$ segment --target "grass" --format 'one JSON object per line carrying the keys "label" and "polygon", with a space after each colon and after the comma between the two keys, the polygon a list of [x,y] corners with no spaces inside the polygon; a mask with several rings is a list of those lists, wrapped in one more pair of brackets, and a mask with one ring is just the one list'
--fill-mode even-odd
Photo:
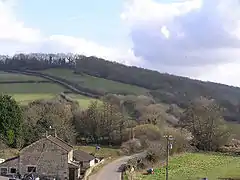
{"label": "grass", "polygon": [[147,90],[143,88],[137,86],[131,85],[126,84],[109,80],[101,78],[90,76],[85,74],[83,75],[78,74],[74,74],[72,70],[64,69],[49,69],[42,71],[42,72],[59,77],[60,77],[78,84],[84,87],[88,87],[86,88],[101,90],[114,93],[121,92],[131,93],[139,95],[144,94],[148,91]]}
{"label": "grass", "polygon": [[[73,100],[77,100],[81,108],[85,109],[88,108],[88,107],[92,101],[93,101],[97,99],[89,98],[89,97],[78,94],[69,94],[67,95],[73,99]],[[96,100],[98,101],[99,101],[101,100]]]}
{"label": "grass", "polygon": [[[8,94],[10,95],[18,102],[22,105],[26,105],[31,102],[35,100],[44,99],[51,99],[57,96],[57,94],[52,93],[33,93],[25,94],[21,93],[23,94]],[[77,94],[70,94],[67,96],[69,96],[74,100],[78,101],[79,104],[81,108],[86,109],[89,105],[94,99],[81,95]]]}
{"label": "grass", "polygon": [[[236,157],[219,154],[213,154],[193,153],[189,153],[171,158],[169,164],[169,179],[174,180],[197,180],[206,177],[210,180],[216,180],[220,177],[221,178],[240,178],[240,158]],[[165,167],[161,167],[160,169],[155,169],[155,175],[138,175],[138,180],[142,179],[147,180],[151,180],[164,179],[165,175]]]}
{"label": "grass", "polygon": [[0,71],[0,81],[4,82],[5,81],[25,81],[34,80],[36,81],[45,80],[45,79],[38,77],[25,75],[12,73],[8,73],[6,72]]}
{"label": "grass", "polygon": [[0,84],[0,93],[15,94],[35,94],[55,94],[60,93],[66,90],[65,88],[57,84],[51,83],[15,83],[13,84]]}
{"label": "grass", "polygon": [[96,151],[95,149],[97,148],[94,146],[77,146],[74,148],[90,153],[94,153],[96,157],[102,157],[107,158],[112,157],[110,158],[114,159],[118,157],[120,157],[120,153],[119,149],[115,148],[105,147],[101,147],[100,150]]}
{"label": "grass", "polygon": [[44,99],[50,99],[55,97],[55,95],[54,94],[42,93],[43,94],[39,93],[34,93],[36,94],[8,94],[10,95],[18,102],[22,105],[26,105],[31,102],[35,100]]}
{"label": "grass", "polygon": [[232,123],[227,123],[228,127],[229,127],[232,134],[233,134],[234,138],[240,139],[240,124]]}
{"label": "grass", "polygon": [[[0,84],[0,93],[12,95],[11,96],[18,102],[22,105],[26,105],[30,102],[40,99],[49,99],[53,98],[58,94],[67,90],[67,89],[55,83],[16,83],[12,84]],[[8,73],[0,71],[0,81],[4,82],[5,81],[20,81],[39,80],[46,80],[39,77],[25,75],[10,73]],[[76,94],[69,94],[69,96],[73,99],[78,101],[80,106],[84,109],[87,108],[90,103],[93,99],[82,95]]]}

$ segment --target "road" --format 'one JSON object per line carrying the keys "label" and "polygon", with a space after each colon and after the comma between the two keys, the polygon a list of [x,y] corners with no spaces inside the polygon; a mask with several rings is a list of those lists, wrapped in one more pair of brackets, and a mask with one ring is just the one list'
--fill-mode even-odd
{"label": "road", "polygon": [[125,156],[114,161],[106,165],[99,171],[95,174],[90,176],[89,179],[90,180],[121,180],[121,172],[119,171],[118,170],[121,165],[124,164],[130,159],[134,157],[142,156],[146,153],[144,152],[142,153],[137,154],[130,156]]}

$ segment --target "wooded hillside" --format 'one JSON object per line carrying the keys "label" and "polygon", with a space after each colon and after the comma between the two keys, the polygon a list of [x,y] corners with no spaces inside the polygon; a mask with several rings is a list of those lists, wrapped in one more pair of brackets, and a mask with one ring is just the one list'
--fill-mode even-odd
{"label": "wooded hillside", "polygon": [[[15,69],[19,70],[21,69],[40,70],[52,68],[58,68],[58,67],[70,69],[76,73],[82,75],[88,75],[133,85],[145,88],[148,95],[153,97],[158,102],[163,102],[169,104],[176,104],[184,109],[189,101],[197,97],[202,96],[215,99],[222,107],[226,108],[224,115],[226,120],[233,121],[239,121],[238,118],[240,115],[239,109],[240,105],[240,88],[209,82],[200,81],[168,74],[164,74],[159,72],[136,67],[131,67],[121,64],[94,57],[88,57],[69,54],[70,55],[60,54],[18,54],[13,57],[1,56],[0,69],[5,70]],[[115,92],[113,93],[127,94],[127,92]],[[102,92],[102,94],[110,92]]]}

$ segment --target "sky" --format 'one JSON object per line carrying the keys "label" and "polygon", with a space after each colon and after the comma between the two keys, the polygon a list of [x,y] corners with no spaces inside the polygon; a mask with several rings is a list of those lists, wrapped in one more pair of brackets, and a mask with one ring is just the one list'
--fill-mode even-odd
{"label": "sky", "polygon": [[240,0],[100,0],[0,0],[0,54],[29,53],[33,52],[54,53],[73,53],[82,54],[88,56],[95,56],[130,65],[138,66],[172,74],[180,75],[203,80],[217,82],[236,86],[240,86],[240,40]]}

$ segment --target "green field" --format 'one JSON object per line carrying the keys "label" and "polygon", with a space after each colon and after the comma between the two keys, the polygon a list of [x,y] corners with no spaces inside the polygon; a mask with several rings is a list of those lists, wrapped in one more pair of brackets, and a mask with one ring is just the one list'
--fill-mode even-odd
{"label": "green field", "polygon": [[121,92],[131,93],[139,95],[142,94],[144,94],[148,91],[145,89],[137,86],[125,84],[118,82],[113,81],[95,77],[87,75],[84,75],[74,74],[73,71],[65,69],[50,69],[42,71],[44,73],[55,76],[60,77],[78,84],[84,87],[88,87],[86,88],[101,90],[114,93]]}
{"label": "green field", "polygon": [[119,149],[115,148],[117,149],[113,148],[105,147],[101,147],[100,150],[96,151],[95,149],[97,148],[94,146],[76,146],[75,149],[78,149],[86,152],[96,154],[94,155],[98,157],[111,158],[109,157],[114,158],[116,158],[120,156],[120,152]]}
{"label": "green field", "polygon": [[228,127],[229,127],[232,134],[233,134],[234,138],[240,139],[240,124],[232,123],[227,123]]}
{"label": "green field", "polygon": [[55,94],[60,93],[67,90],[65,88],[57,84],[51,83],[16,83],[12,84],[0,84],[0,91],[1,93],[14,94],[26,94],[24,95],[31,94]]}
{"label": "green field", "polygon": [[[35,100],[44,99],[49,99],[53,98],[57,96],[57,94],[52,93],[25,93],[19,94],[21,93],[17,93],[13,94],[8,94],[12,96],[13,96],[14,99],[22,105],[26,105],[31,102]],[[72,98],[74,100],[78,101],[80,107],[84,109],[88,107],[89,105],[94,99],[84,96],[77,94],[69,94],[68,96]]]}
{"label": "green field", "polygon": [[31,76],[23,75],[21,74],[9,73],[1,71],[0,72],[0,80],[1,82],[8,81],[22,81],[37,80],[35,81],[46,80],[44,79],[39,77]]}
{"label": "green field", "polygon": [[[206,177],[210,180],[216,180],[219,178],[240,178],[240,157],[226,156],[219,154],[211,154],[191,153],[186,154],[182,155],[170,159],[169,166],[169,179],[174,180],[198,180],[202,178]],[[156,180],[165,178],[165,166],[159,169],[155,169],[155,175],[138,175],[138,180],[142,179],[143,180]]]}
{"label": "green field", "polygon": [[[23,105],[25,105],[32,101],[40,99],[49,99],[53,98],[57,95],[67,90],[67,89],[55,83],[19,83],[9,84],[5,83],[7,84],[0,84],[0,93],[7,94],[11,95],[12,96],[16,99],[16,101]],[[8,81],[16,81],[43,80],[47,80],[45,79],[33,76],[24,75],[18,74],[1,72],[0,70],[0,80],[1,82]],[[76,94],[69,94],[69,96],[73,99],[78,101],[80,106],[83,108],[87,108],[90,103],[93,99],[88,97]]]}

